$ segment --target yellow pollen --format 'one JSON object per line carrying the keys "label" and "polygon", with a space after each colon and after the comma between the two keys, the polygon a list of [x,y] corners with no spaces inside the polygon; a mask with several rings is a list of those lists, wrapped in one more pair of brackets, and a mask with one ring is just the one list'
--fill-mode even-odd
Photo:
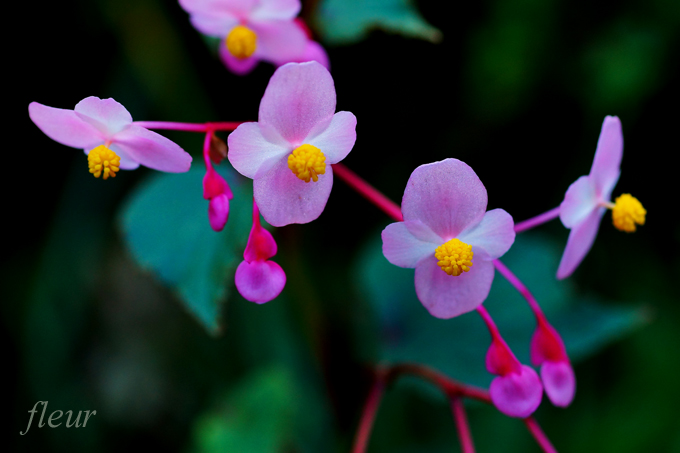
{"label": "yellow pollen", "polygon": [[319,149],[312,145],[304,144],[294,150],[288,157],[288,166],[297,177],[307,183],[311,180],[318,181],[318,175],[325,173],[325,155]]}
{"label": "yellow pollen", "polygon": [[239,59],[244,59],[250,57],[255,52],[256,48],[257,34],[252,30],[242,25],[238,25],[232,29],[226,39],[226,47],[233,56]]}
{"label": "yellow pollen", "polygon": [[644,225],[645,221],[646,211],[640,202],[634,197],[629,194],[623,194],[615,199],[615,203],[612,212],[613,223],[616,228],[622,231],[628,232],[632,232],[636,231],[636,225]]}
{"label": "yellow pollen", "polygon": [[117,172],[120,170],[120,157],[114,152],[104,145],[100,145],[89,152],[88,157],[89,172],[93,174],[97,178],[103,175],[104,181],[110,177],[115,177]]}
{"label": "yellow pollen", "polygon": [[435,256],[441,269],[449,275],[458,276],[464,272],[468,272],[472,263],[473,254],[471,245],[465,243],[456,238],[454,238],[438,247],[435,251]]}

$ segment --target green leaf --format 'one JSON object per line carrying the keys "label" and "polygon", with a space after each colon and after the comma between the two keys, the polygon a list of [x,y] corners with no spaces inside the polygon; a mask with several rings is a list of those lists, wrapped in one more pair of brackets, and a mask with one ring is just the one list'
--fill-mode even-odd
{"label": "green leaf", "polygon": [[[355,274],[360,290],[373,306],[380,328],[377,333],[380,355],[374,360],[407,361],[429,365],[455,378],[470,384],[487,386],[493,377],[485,369],[484,358],[490,343],[490,337],[480,317],[473,312],[448,320],[434,318],[425,309],[416,297],[413,281],[413,270],[393,266],[384,258],[379,240],[368,244],[361,255]],[[527,286],[539,301],[549,320],[562,335],[572,360],[578,360],[593,354],[609,343],[641,325],[647,318],[640,307],[604,304],[593,299],[577,298],[569,281],[557,281],[554,274],[561,254],[559,246],[545,239],[527,234],[519,235],[510,252],[502,260]],[[504,338],[521,361],[528,364],[530,339],[535,328],[535,320],[525,301],[511,285],[497,273],[490,294],[484,304],[495,320]]]}
{"label": "green leaf", "polygon": [[324,0],[318,5],[316,21],[319,25],[318,29],[325,41],[331,44],[349,44],[357,42],[365,38],[372,29],[380,29],[387,32],[396,33],[409,37],[423,39],[436,43],[440,41],[442,36],[440,31],[425,21],[411,1],[407,0]]}
{"label": "green leaf", "polygon": [[292,440],[293,416],[298,409],[297,404],[294,379],[283,369],[273,368],[252,373],[220,400],[216,407],[199,418],[194,428],[194,453],[240,452],[265,453],[283,451]]}
{"label": "green leaf", "polygon": [[229,220],[224,230],[218,234],[211,229],[207,216],[208,202],[202,198],[202,180],[206,167],[194,166],[189,172],[181,174],[156,174],[135,190],[123,207],[120,219],[123,236],[132,255],[142,268],[149,270],[165,284],[174,290],[185,306],[211,334],[217,334],[220,329],[219,320],[220,302],[228,296],[228,289],[236,267],[241,260],[251,223],[252,203],[252,187],[241,180],[237,180],[234,172],[220,171],[230,184],[235,197],[230,202]]}

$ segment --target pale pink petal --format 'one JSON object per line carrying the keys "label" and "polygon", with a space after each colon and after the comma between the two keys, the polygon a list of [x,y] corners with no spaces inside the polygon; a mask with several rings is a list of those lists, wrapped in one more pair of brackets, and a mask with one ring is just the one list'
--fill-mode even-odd
{"label": "pale pink petal", "polygon": [[389,262],[397,266],[408,268],[415,268],[418,262],[422,259],[434,255],[435,249],[441,244],[421,241],[412,234],[403,222],[389,224],[382,232],[383,250],[383,254]]}
{"label": "pale pink petal", "polygon": [[500,257],[507,252],[512,245],[515,239],[514,223],[511,215],[501,209],[496,209],[486,212],[481,222],[474,226],[465,230],[458,235],[458,239],[473,246],[473,251],[475,251],[475,258],[480,253],[475,249],[480,248],[485,252],[485,259],[495,259]]}
{"label": "pale pink petal", "polygon": [[288,167],[286,159],[282,159],[264,176],[256,178],[253,183],[254,197],[262,215],[269,224],[278,227],[294,223],[307,223],[318,218],[323,211],[330,194],[333,182],[332,167],[326,163],[325,174],[319,175],[318,181],[306,183],[298,178]]}
{"label": "pale pink petal", "polygon": [[70,147],[79,148],[93,148],[104,143],[105,139],[104,135],[95,127],[79,118],[73,110],[59,109],[43,105],[36,102],[29,103],[29,116],[39,129],[49,137],[59,143]]}
{"label": "pale pink petal", "polygon": [[263,60],[273,63],[284,61],[293,61],[298,57],[304,53],[307,40],[305,33],[291,20],[281,21],[277,20],[275,21],[258,22],[252,21],[247,24],[257,34],[256,49],[254,55]]}
{"label": "pale pink petal", "polygon": [[269,82],[259,108],[259,121],[273,127],[286,140],[293,146],[302,145],[304,140],[313,128],[320,127],[320,123],[330,124],[335,112],[336,98],[334,83],[330,74],[321,64],[314,62],[305,63],[289,63],[277,69]]}
{"label": "pale pink petal", "polygon": [[108,138],[121,131],[133,122],[130,114],[124,106],[111,98],[106,99],[102,99],[92,96],[84,99],[76,105],[74,111],[82,120],[94,126],[98,129]]}
{"label": "pale pink petal", "polygon": [[[108,147],[117,154],[120,158],[120,163],[119,168],[126,170],[133,170],[139,167],[140,164],[127,155],[125,151],[119,147],[114,143],[113,143]],[[86,155],[92,150],[90,149],[84,150]]]}
{"label": "pale pink petal", "polygon": [[252,11],[251,18],[253,20],[259,21],[264,20],[290,20],[296,17],[300,11],[301,8],[301,4],[300,0],[260,0],[258,7]]}
{"label": "pale pink petal", "polygon": [[410,177],[405,190],[402,202],[402,211],[405,220],[420,220],[431,228],[438,235],[446,240],[456,237],[464,230],[475,225],[481,221],[485,213],[487,202],[487,191],[473,170],[466,164],[456,159],[445,159],[445,160],[420,166],[414,170]]}
{"label": "pale pink petal", "polygon": [[[263,131],[259,123],[250,122],[241,124],[228,137],[228,152],[227,157],[234,168],[240,173],[245,176],[253,179],[261,176],[267,173],[278,163],[282,160],[286,160],[286,156],[293,150],[271,142],[263,135]],[[288,171],[294,176],[290,170]]]}
{"label": "pale pink petal", "polygon": [[411,220],[403,222],[406,227],[413,236],[422,241],[427,242],[433,243],[437,246],[441,245],[446,241],[431,230],[429,227],[419,220]]}
{"label": "pale pink petal", "polygon": [[356,118],[351,112],[342,111],[334,114],[333,119],[324,131],[314,137],[307,136],[303,141],[320,149],[326,157],[326,163],[334,164],[344,159],[352,149],[356,140]]}
{"label": "pale pink petal", "polygon": [[257,0],[179,0],[179,3],[184,10],[190,13],[221,17],[227,14],[240,18],[246,18],[257,4]]}
{"label": "pale pink petal", "polygon": [[570,233],[557,273],[557,279],[563,279],[571,275],[581,262],[590,249],[596,237],[601,219],[606,209],[604,208],[598,208],[591,213],[588,217],[579,224],[573,227]]}
{"label": "pale pink petal", "polygon": [[262,227],[259,223],[254,225],[250,232],[247,245],[244,252],[244,258],[247,262],[262,261],[266,260],[276,255],[277,251],[277,245],[271,233]]}
{"label": "pale pink petal", "polygon": [[492,382],[489,389],[489,393],[493,403],[502,413],[511,417],[525,418],[531,415],[539,406],[542,398],[543,389],[537,374],[533,369],[523,364],[521,373],[511,373],[504,376],[496,377]]}
{"label": "pale pink petal", "polygon": [[565,227],[571,228],[583,221],[587,217],[597,208],[598,202],[594,185],[591,176],[582,176],[570,185],[560,206],[560,218]]}
{"label": "pale pink petal", "polygon": [[212,229],[217,232],[222,231],[227,222],[229,214],[229,197],[225,194],[221,194],[209,200],[209,207],[208,211],[209,221]]}
{"label": "pale pink petal", "polygon": [[623,150],[623,138],[621,124],[619,118],[614,116],[607,116],[604,120],[599,138],[593,163],[591,168],[590,175],[594,183],[596,192],[603,200],[608,201],[620,175],[620,168]]}
{"label": "pale pink petal", "polygon": [[431,314],[438,318],[448,319],[476,309],[486,298],[490,290],[494,275],[494,267],[491,261],[473,260],[473,265],[469,271],[457,276],[447,275],[438,265],[434,254],[429,258],[419,261],[415,269],[415,286],[417,295],[420,301]]}
{"label": "pale pink petal", "polygon": [[238,266],[235,275],[235,284],[238,291],[245,299],[259,304],[267,302],[275,298],[280,294],[286,283],[286,275],[282,268],[276,263],[272,261],[255,261],[251,263],[244,261]]}
{"label": "pale pink petal", "polygon": [[113,139],[115,144],[124,151],[127,156],[145,166],[156,170],[175,173],[188,171],[192,160],[191,156],[175,143],[161,135],[137,125],[133,124],[115,135]]}
{"label": "pale pink petal", "polygon": [[241,76],[249,73],[256,67],[260,60],[254,56],[248,57],[250,58],[240,59],[235,57],[228,51],[224,40],[222,40],[219,47],[219,56],[224,65],[233,73]]}
{"label": "pale pink petal", "polygon": [[317,42],[308,39],[303,52],[301,55],[293,59],[283,60],[278,60],[273,63],[278,66],[279,66],[289,62],[300,62],[316,61],[321,64],[327,69],[330,70],[330,63],[328,55],[323,47]]}
{"label": "pale pink petal", "polygon": [[570,405],[575,395],[576,383],[575,375],[573,369],[568,361],[552,362],[548,361],[543,364],[541,368],[541,376],[546,393],[551,402],[556,406],[561,407],[566,407]]}
{"label": "pale pink petal", "polygon": [[197,30],[206,35],[215,37],[225,39],[233,28],[239,24],[239,20],[234,14],[227,12],[219,14],[214,14],[208,15],[199,13],[190,15],[190,20],[192,24]]}

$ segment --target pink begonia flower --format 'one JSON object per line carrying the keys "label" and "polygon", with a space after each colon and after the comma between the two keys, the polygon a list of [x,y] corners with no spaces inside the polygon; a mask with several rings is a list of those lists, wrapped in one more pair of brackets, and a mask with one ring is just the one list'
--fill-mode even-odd
{"label": "pink begonia flower", "polygon": [[73,110],[53,108],[34,102],[29,105],[29,115],[32,121],[50,138],[66,146],[83,149],[88,156],[90,170],[97,178],[103,174],[104,179],[114,176],[119,169],[132,170],[141,165],[160,171],[177,173],[189,171],[192,157],[176,144],[165,137],[135,124],[129,112],[119,103],[112,99],[102,99],[93,96],[84,99],[77,104]]}
{"label": "pink begonia flower", "polygon": [[249,73],[260,60],[278,64],[300,60],[305,53],[309,41],[304,30],[294,20],[302,7],[299,0],[180,0],[180,5],[189,13],[192,24],[201,32],[207,35],[221,38],[219,53],[224,64],[233,72],[240,75]]}
{"label": "pink begonia flower", "polygon": [[259,304],[267,302],[275,298],[280,294],[286,283],[286,275],[282,268],[275,262],[268,260],[277,253],[277,245],[270,232],[261,226],[257,204],[255,201],[253,207],[253,224],[244,253],[244,260],[237,268],[235,276],[235,284],[239,292],[245,299]]}
{"label": "pink begonia flower", "polygon": [[563,279],[571,275],[590,250],[597,234],[600,222],[607,208],[612,209],[614,224],[618,229],[630,232],[635,231],[635,224],[644,224],[646,212],[638,200],[627,194],[617,198],[615,204],[610,201],[611,193],[619,178],[623,149],[623,139],[620,118],[613,116],[607,116],[603,123],[593,163],[589,174],[581,177],[571,184],[560,207],[560,218],[565,227],[572,229],[557,272],[557,279]]}
{"label": "pink begonia flower", "polygon": [[473,170],[466,164],[456,159],[446,159],[439,162],[423,165],[415,169],[408,181],[401,205],[404,221],[390,224],[382,232],[383,252],[388,261],[397,266],[415,269],[415,288],[419,300],[432,315],[439,318],[451,318],[475,309],[485,300],[488,295],[494,276],[493,260],[503,255],[514,242],[515,236],[512,217],[504,210],[496,209],[486,212],[487,200],[487,191]]}
{"label": "pink begonia flower", "polygon": [[228,158],[235,169],[243,175],[253,179],[254,197],[265,220],[270,224],[277,227],[295,223],[307,223],[317,218],[322,212],[329,197],[333,182],[333,172],[331,166],[345,158],[351,150],[356,140],[356,118],[352,113],[343,111],[335,113],[336,97],[334,82],[329,72],[318,62],[290,63],[278,68],[270,80],[260,104],[258,122],[242,123],[228,138]]}
{"label": "pink begonia flower", "polygon": [[565,407],[571,404],[575,394],[576,384],[575,374],[568,358],[563,341],[555,329],[543,318],[539,318],[537,328],[532,338],[531,345],[531,361],[536,366],[541,366],[541,376],[546,393],[553,404],[559,407]]}
{"label": "pink begonia flower", "polygon": [[542,399],[543,388],[537,374],[534,369],[520,363],[500,335],[492,331],[492,343],[486,355],[486,367],[489,372],[498,376],[492,382],[489,389],[491,399],[495,406],[503,413],[512,417],[525,418],[531,415],[538,407]]}

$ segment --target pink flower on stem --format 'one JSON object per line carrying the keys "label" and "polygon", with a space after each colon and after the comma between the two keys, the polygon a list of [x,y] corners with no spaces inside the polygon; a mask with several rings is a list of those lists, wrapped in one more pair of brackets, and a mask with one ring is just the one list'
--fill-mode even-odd
{"label": "pink flower on stem", "polygon": [[521,364],[517,359],[501,336],[495,324],[484,307],[480,305],[477,309],[484,320],[492,337],[492,342],[486,356],[486,367],[489,372],[498,376],[492,381],[489,392],[493,404],[504,414],[512,417],[525,418],[531,415],[539,406],[542,398],[543,389],[537,374],[531,367]]}
{"label": "pink flower on stem", "polygon": [[233,72],[240,75],[248,74],[261,60],[277,64],[300,60],[307,50],[310,41],[303,30],[294,20],[301,8],[300,0],[180,0],[180,5],[189,13],[192,24],[202,33],[222,39],[219,52],[224,64]]}
{"label": "pink flower on stem", "polygon": [[542,314],[537,317],[537,328],[532,338],[531,345],[531,361],[536,366],[541,366],[541,377],[546,393],[553,404],[559,407],[566,407],[571,404],[575,394],[576,384],[576,379],[563,342],[556,330],[550,325]]}
{"label": "pink flower on stem", "polygon": [[271,233],[261,226],[257,203],[253,201],[253,224],[244,253],[244,260],[237,268],[235,276],[235,284],[239,292],[245,299],[259,304],[267,302],[275,298],[280,294],[286,283],[286,275],[282,268],[275,262],[268,260],[277,253],[277,245]]}
{"label": "pink flower on stem", "polygon": [[333,171],[331,166],[345,158],[351,150],[356,140],[356,118],[352,113],[342,111],[335,114],[336,98],[334,83],[329,72],[317,62],[289,63],[277,69],[270,80],[260,104],[258,122],[242,123],[228,138],[228,159],[237,171],[253,180],[254,197],[266,221],[276,227],[297,223],[306,223],[315,219],[323,212],[333,184]]}
{"label": "pink flower on stem", "polygon": [[83,149],[88,158],[90,172],[96,177],[115,177],[119,169],[132,170],[141,165],[160,171],[177,173],[188,171],[192,160],[191,156],[175,143],[160,135],[134,123],[130,114],[121,104],[112,99],[102,99],[92,96],[82,100],[71,110],[54,108],[33,102],[29,105],[29,115],[32,121],[50,138],[66,146]]}
{"label": "pink flower on stem", "polygon": [[473,170],[466,164],[456,159],[447,159],[442,161],[420,166],[411,174],[405,190],[401,207],[404,221],[390,224],[382,232],[383,252],[388,261],[397,266],[415,269],[415,287],[419,300],[432,315],[439,318],[451,318],[475,309],[487,298],[494,276],[494,259],[503,255],[514,242],[515,236],[512,217],[504,210],[496,209],[486,212],[487,200],[487,191]]}
{"label": "pink flower on stem", "polygon": [[206,134],[203,151],[204,159],[207,170],[203,180],[203,197],[209,201],[208,215],[210,224],[213,230],[220,232],[224,227],[228,219],[229,211],[229,200],[233,198],[233,194],[225,179],[215,171],[212,164],[210,154],[213,131],[209,130]]}
{"label": "pink flower on stem", "polygon": [[614,116],[607,116],[603,123],[593,163],[589,174],[581,177],[570,186],[560,207],[560,218],[565,227],[571,230],[557,273],[557,279],[563,279],[571,275],[589,251],[596,237],[601,219],[607,209],[613,209],[613,223],[617,229],[628,232],[636,231],[636,224],[644,225],[646,212],[638,200],[628,194],[624,194],[617,198],[613,204],[610,200],[611,194],[619,178],[623,149],[623,139],[620,120]]}

